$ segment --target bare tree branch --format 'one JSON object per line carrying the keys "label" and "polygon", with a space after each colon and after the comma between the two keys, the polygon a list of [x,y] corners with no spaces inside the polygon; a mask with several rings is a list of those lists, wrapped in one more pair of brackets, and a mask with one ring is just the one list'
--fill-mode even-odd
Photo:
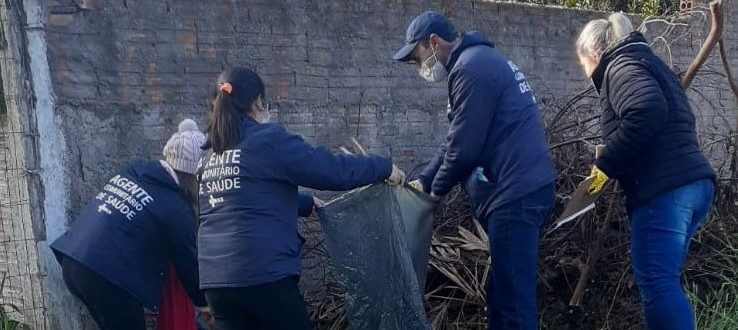
{"label": "bare tree branch", "polygon": [[[738,105],[738,86],[734,80],[731,72],[730,65],[726,52],[725,40],[721,38],[719,42],[719,48],[721,60],[725,71],[727,81],[735,97],[736,105]],[[738,135],[736,135],[733,142],[733,153],[731,161],[731,177],[738,177]],[[737,109],[736,119],[736,123],[735,129],[738,130],[738,111]]]}
{"label": "bare tree branch", "polygon": [[722,37],[723,23],[722,0],[715,0],[710,3],[710,8],[712,15],[711,31],[705,41],[698,54],[690,65],[682,79],[682,86],[685,90],[689,88],[692,82],[700,68],[706,61],[709,55],[715,47],[715,46]]}
{"label": "bare tree branch", "polygon": [[726,51],[725,41],[722,37],[719,43],[719,49],[722,62],[725,72],[728,83],[730,87],[736,98],[736,102],[738,103],[738,84],[736,84],[731,72],[730,65]]}

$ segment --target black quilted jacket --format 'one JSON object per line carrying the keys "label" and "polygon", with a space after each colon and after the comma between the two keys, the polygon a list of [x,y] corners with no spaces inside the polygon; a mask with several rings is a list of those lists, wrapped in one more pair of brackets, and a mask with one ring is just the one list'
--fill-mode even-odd
{"label": "black quilted jacket", "polygon": [[716,177],[714,172],[700,150],[695,129],[695,118],[691,110],[687,97],[676,76],[664,62],[652,51],[641,33],[635,32],[606,50],[592,76],[593,83],[599,94],[602,111],[602,126],[606,148],[595,164],[610,177],[620,182],[626,194],[630,211],[638,207],[657,195],[674,189],[697,180]]}

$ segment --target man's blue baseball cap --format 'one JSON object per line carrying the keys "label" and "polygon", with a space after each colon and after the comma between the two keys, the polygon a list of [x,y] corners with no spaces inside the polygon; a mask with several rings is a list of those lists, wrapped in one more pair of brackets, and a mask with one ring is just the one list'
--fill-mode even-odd
{"label": "man's blue baseball cap", "polygon": [[426,11],[415,18],[410,24],[407,29],[405,41],[405,45],[393,56],[393,59],[403,62],[409,61],[412,52],[418,43],[432,34],[436,34],[443,39],[447,41],[453,41],[457,37],[453,26],[443,14],[435,11]]}

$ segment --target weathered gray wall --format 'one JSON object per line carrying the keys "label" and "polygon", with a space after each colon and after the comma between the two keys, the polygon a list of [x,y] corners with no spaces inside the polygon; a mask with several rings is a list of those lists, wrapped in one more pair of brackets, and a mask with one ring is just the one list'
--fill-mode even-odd
{"label": "weathered gray wall", "polygon": [[[390,155],[407,169],[429,157],[444,134],[446,86],[422,82],[414,69],[391,61],[390,57],[402,42],[406,25],[413,16],[426,9],[444,10],[460,29],[479,29],[487,33],[497,44],[528,76],[540,102],[558,99],[584,89],[587,85],[572,47],[576,35],[586,21],[604,14],[571,10],[479,1],[315,1],[293,0],[271,1],[152,1],[48,0],[49,21],[46,28],[50,69],[56,94],[55,111],[62,116],[69,158],[71,213],[75,213],[104,177],[120,165],[137,157],[156,157],[178,120],[189,116],[203,124],[214,82],[219,72],[226,66],[243,65],[254,67],[266,79],[268,99],[276,102],[278,112],[277,121],[314,143],[337,147],[354,135],[374,152]],[[736,28],[728,28],[730,44],[736,54]],[[675,64],[685,66],[689,57],[675,58]],[[722,98],[729,100],[731,94],[723,93]],[[688,42],[698,46],[699,39]]]}
{"label": "weathered gray wall", "polygon": [[0,305],[15,319],[20,319],[32,324],[43,324],[45,308],[41,273],[39,262],[40,256],[38,242],[43,239],[44,231],[33,219],[38,219],[40,214],[38,191],[40,187],[38,177],[39,168],[33,138],[35,130],[32,124],[33,116],[28,106],[31,93],[23,93],[29,82],[22,69],[25,64],[20,40],[22,35],[21,17],[5,1],[0,6],[0,100],[2,104],[0,108],[0,277],[1,285]]}
{"label": "weathered gray wall", "polygon": [[[413,16],[427,8],[444,9],[461,28],[481,28],[495,39],[502,51],[510,55],[528,75],[541,100],[547,94],[568,95],[586,86],[571,47],[576,30],[594,14],[576,11],[491,3],[464,1],[128,1],[119,2],[87,1],[76,7],[69,0],[50,1],[47,34],[50,66],[56,94],[56,111],[63,116],[69,163],[71,212],[75,213],[104,177],[123,163],[138,157],[157,157],[166,139],[180,119],[191,116],[203,124],[215,78],[223,68],[234,64],[254,67],[267,82],[267,99],[274,101],[278,110],[277,121],[314,143],[335,147],[347,143],[349,137],[355,136],[374,152],[390,155],[407,168],[429,157],[444,134],[446,94],[445,85],[424,83],[413,68],[393,62],[390,57],[402,42],[406,25]],[[551,28],[532,28],[545,20]]]}
{"label": "weathered gray wall", "polygon": [[[267,97],[278,109],[276,120],[313,143],[337,147],[354,135],[373,152],[390,155],[407,170],[428,159],[445,133],[446,86],[422,82],[414,68],[393,62],[390,57],[401,44],[406,26],[415,15],[428,8],[444,11],[461,30],[476,29],[484,31],[527,75],[544,109],[587,87],[572,46],[578,32],[587,20],[606,14],[482,1],[456,0],[439,1],[411,0],[352,1],[348,0],[243,0],[239,1],[151,0],[18,0],[5,3],[22,4],[27,17],[16,25],[27,35],[27,44],[14,45],[25,52],[26,66],[3,65],[3,79],[13,70],[26,71],[28,86],[21,90],[34,95],[23,100],[33,111],[25,110],[40,133],[23,135],[41,145],[33,160],[40,160],[44,186],[30,191],[44,195],[28,212],[39,209],[43,215],[12,221],[36,230],[33,237],[38,243],[24,266],[39,272],[20,275],[24,282],[40,277],[46,281],[41,292],[49,328],[78,327],[90,320],[80,319],[78,305],[64,303],[58,271],[45,246],[69,223],[106,176],[125,163],[140,157],[158,157],[163,144],[182,118],[191,117],[203,125],[214,81],[224,66],[245,65],[256,69],[267,82]],[[736,108],[731,95],[724,87],[692,94],[702,125],[714,125],[727,134],[734,119],[720,115]],[[674,47],[674,64],[684,69],[703,40],[698,36],[690,36]],[[733,22],[725,28],[731,54],[738,54],[738,29]],[[33,308],[33,288],[23,284],[13,299]],[[25,318],[42,329],[38,307],[30,309]],[[736,17],[736,0],[725,0],[731,21]],[[703,84],[722,84],[721,76],[714,75],[703,80]],[[722,71],[714,57],[708,63],[708,70]],[[3,239],[27,234],[11,234],[3,228]],[[738,72],[738,56],[732,56],[733,69]],[[42,259],[34,266],[34,258]]]}

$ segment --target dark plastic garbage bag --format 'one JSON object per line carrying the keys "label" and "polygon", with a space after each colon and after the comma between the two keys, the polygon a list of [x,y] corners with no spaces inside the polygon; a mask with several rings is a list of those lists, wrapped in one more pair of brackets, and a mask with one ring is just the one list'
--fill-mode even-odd
{"label": "dark plastic garbage bag", "polygon": [[368,329],[430,329],[422,303],[431,237],[433,204],[425,195],[407,187],[392,187],[385,184],[378,184],[350,191],[317,210],[325,234],[328,251],[335,269],[336,277],[346,290],[346,310],[350,327],[355,330]]}

